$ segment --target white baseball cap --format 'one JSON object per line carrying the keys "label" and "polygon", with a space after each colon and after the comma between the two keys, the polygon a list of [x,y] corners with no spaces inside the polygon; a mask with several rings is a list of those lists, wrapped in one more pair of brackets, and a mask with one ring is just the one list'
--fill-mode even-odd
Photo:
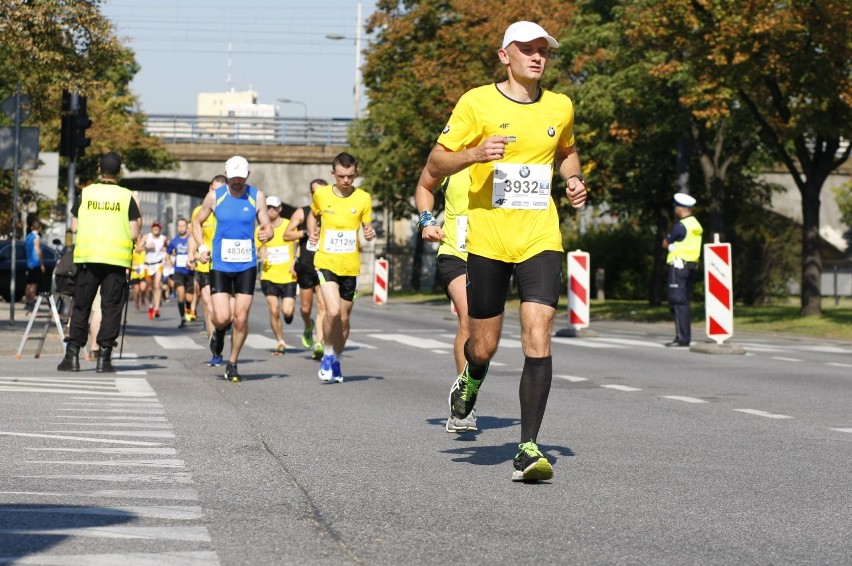
{"label": "white baseball cap", "polygon": [[274,196],[268,196],[266,199],[266,203],[268,207],[280,207],[282,206],[282,202],[279,197],[272,195]]}
{"label": "white baseball cap", "polygon": [[559,48],[558,42],[551,36],[539,25],[535,23],[527,21],[520,21],[512,24],[506,29],[503,40],[502,47],[504,49],[508,47],[512,42],[528,42],[540,38],[545,38],[550,48]]}
{"label": "white baseball cap", "polygon": [[247,178],[249,174],[249,166],[248,162],[244,157],[238,156],[233,156],[225,162],[225,174],[228,179],[235,177]]}
{"label": "white baseball cap", "polygon": [[697,202],[695,198],[685,193],[679,193],[674,194],[674,200],[676,205],[681,206],[688,208],[692,208]]}

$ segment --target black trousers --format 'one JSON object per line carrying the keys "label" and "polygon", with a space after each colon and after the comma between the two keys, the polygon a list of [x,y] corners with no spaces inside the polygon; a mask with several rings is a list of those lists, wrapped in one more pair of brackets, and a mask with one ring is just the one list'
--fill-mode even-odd
{"label": "black trousers", "polygon": [[82,347],[87,343],[89,331],[89,319],[94,299],[99,288],[101,295],[102,322],[96,340],[97,344],[102,348],[116,346],[120,331],[122,314],[128,292],[127,268],[106,264],[88,263],[90,264],[79,264],[74,295],[74,303],[71,315],[69,336],[66,338],[66,342]]}
{"label": "black trousers", "polygon": [[682,268],[676,268],[672,265],[668,266],[668,300],[670,308],[674,316],[676,335],[676,341],[682,344],[689,344],[691,340],[691,323],[690,304],[694,270],[686,267]]}

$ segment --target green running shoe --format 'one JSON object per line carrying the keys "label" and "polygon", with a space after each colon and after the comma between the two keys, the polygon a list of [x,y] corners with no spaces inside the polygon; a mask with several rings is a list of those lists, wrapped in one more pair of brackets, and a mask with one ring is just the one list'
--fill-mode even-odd
{"label": "green running shoe", "polygon": [[464,419],[470,414],[475,405],[478,391],[484,379],[478,380],[473,379],[469,373],[468,365],[466,364],[462,374],[458,376],[451,389],[448,401],[450,406],[451,418],[458,419]]}
{"label": "green running shoe", "polygon": [[302,344],[305,349],[311,349],[314,345],[314,336],[313,338],[314,322],[312,318],[309,326],[305,328],[304,332],[301,338]]}
{"label": "green running shoe", "polygon": [[321,361],[324,355],[324,348],[322,342],[316,342],[314,346],[312,357],[312,359],[317,361]]}
{"label": "green running shoe", "polygon": [[514,458],[513,463],[514,469],[512,477],[512,481],[537,481],[548,480],[553,477],[553,470],[551,465],[547,459],[540,451],[535,442],[531,440],[519,445],[519,451]]}

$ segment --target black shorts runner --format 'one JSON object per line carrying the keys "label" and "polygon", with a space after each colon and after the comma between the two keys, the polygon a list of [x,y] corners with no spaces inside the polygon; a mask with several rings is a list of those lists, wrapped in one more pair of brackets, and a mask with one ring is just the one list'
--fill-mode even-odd
{"label": "black shorts runner", "polygon": [[173,275],[173,279],[176,287],[180,287],[182,286],[186,288],[191,288],[193,277],[191,272],[187,273],[181,273],[175,272]]}
{"label": "black shorts runner", "polygon": [[297,276],[297,282],[299,287],[303,289],[312,289],[320,284],[319,278],[315,269],[313,266],[308,266],[296,260],[295,269]]}
{"label": "black shorts runner", "polygon": [[209,272],[205,272],[195,271],[195,279],[201,289],[205,287],[210,285],[210,281]]}
{"label": "black shorts runner", "polygon": [[467,263],[459,257],[451,255],[437,255],[437,266],[438,272],[444,291],[448,298],[451,298],[448,290],[449,284],[457,278],[466,275],[467,267]]}
{"label": "black shorts runner", "polygon": [[339,288],[340,298],[353,303],[357,295],[357,276],[339,276],[326,269],[318,269],[316,272],[321,285],[327,282],[334,282],[338,284]]}
{"label": "black shorts runner", "polygon": [[210,275],[210,280],[211,294],[223,293],[252,295],[255,289],[257,272],[257,268],[253,267],[244,271],[238,272],[227,272],[211,270]]}
{"label": "black shorts runner", "polygon": [[468,310],[470,317],[480,319],[491,318],[503,314],[511,277],[514,272],[521,302],[535,302],[556,308],[561,290],[562,253],[554,251],[544,251],[521,263],[513,264],[469,254],[467,265],[467,288]]}
{"label": "black shorts runner", "polygon": [[264,296],[272,296],[280,298],[291,298],[295,299],[296,295],[296,282],[288,283],[276,283],[261,279],[261,289]]}

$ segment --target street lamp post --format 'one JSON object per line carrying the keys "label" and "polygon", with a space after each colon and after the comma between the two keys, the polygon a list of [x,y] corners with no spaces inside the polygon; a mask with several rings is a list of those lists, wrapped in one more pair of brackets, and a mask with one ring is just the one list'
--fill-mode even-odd
{"label": "street lamp post", "polygon": [[[354,95],[354,118],[358,119],[360,115],[360,109],[361,105],[360,101],[361,79],[361,55],[362,19],[362,3],[358,1],[356,13],[355,46],[355,72]],[[327,34],[326,39],[336,40],[353,39],[339,34]]]}
{"label": "street lamp post", "polygon": [[307,119],[308,115],[307,107],[304,102],[284,98],[280,98],[275,101],[284,104],[297,104],[303,107],[304,114],[304,118]]}

